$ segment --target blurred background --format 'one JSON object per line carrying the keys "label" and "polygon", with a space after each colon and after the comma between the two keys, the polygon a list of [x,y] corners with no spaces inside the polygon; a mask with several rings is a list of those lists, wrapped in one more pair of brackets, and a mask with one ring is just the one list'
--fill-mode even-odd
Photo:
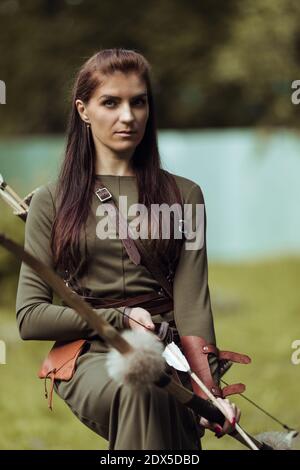
{"label": "blurred background", "polygon": [[[112,2],[105,0],[0,0],[0,79],[6,83],[6,104],[0,105],[0,172],[9,184],[23,196],[56,176],[63,155],[71,89],[77,70],[86,59],[99,49],[115,47],[132,48],[144,54],[151,64],[159,130],[159,145],[164,168],[193,180],[202,186],[206,202],[208,223],[207,236],[209,263],[209,280],[219,348],[249,354],[252,358],[251,366],[234,365],[223,378],[228,382],[244,382],[247,386],[247,395],[280,419],[297,429],[300,418],[299,389],[300,367],[291,363],[292,342],[300,337],[299,321],[300,305],[299,281],[300,277],[300,134],[300,107],[292,103],[292,82],[300,78],[300,3],[290,0],[201,0],[155,0]],[[15,325],[15,300],[20,263],[0,248],[0,339],[6,343],[6,364],[0,364],[0,449],[107,449],[107,443],[79,422],[59,397],[54,396],[54,412],[50,412],[43,397],[43,383],[36,377],[40,363],[51,346],[48,342],[22,342]],[[282,429],[238,395],[233,399],[243,410],[241,424],[252,434]],[[0,230],[22,243],[24,238],[24,224],[0,201]],[[238,449],[243,448],[228,436],[218,440],[208,431],[203,441],[204,449]]]}

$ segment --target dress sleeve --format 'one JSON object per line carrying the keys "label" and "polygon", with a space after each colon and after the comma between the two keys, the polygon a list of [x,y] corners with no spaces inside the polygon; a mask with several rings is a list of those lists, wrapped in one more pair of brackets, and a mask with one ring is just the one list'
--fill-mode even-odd
{"label": "dress sleeve", "polygon": [[[37,273],[24,263],[21,264],[16,301],[16,308],[17,322],[21,338],[25,340],[37,340],[66,341],[94,337],[97,333],[71,308],[52,304],[53,300],[53,290],[40,277]],[[53,260],[50,245],[50,237],[52,224],[54,217],[54,204],[50,190],[47,186],[43,186],[33,194],[25,227],[25,249],[49,267],[53,268]],[[126,307],[106,308],[95,309],[101,316],[117,328],[123,328],[123,317],[122,312]]]}
{"label": "dress sleeve", "polygon": [[[192,210],[192,218],[188,217],[191,223],[193,230],[199,238],[197,243],[192,240],[186,240],[183,244],[174,279],[174,316],[177,329],[180,336],[200,336],[205,339],[208,344],[216,345],[216,340],[215,333],[208,282],[208,270],[206,240],[206,214],[203,195],[200,187],[195,183],[189,191],[184,201]],[[219,380],[217,368],[217,361],[215,357],[209,355],[209,362],[212,373],[216,382]],[[197,203],[202,208],[199,212],[199,220],[195,216]]]}
{"label": "dress sleeve", "polygon": [[[176,269],[174,281],[174,314],[177,327],[180,336],[188,335],[201,336],[210,344],[215,344],[215,336],[210,297],[208,282],[208,273],[206,243],[206,215],[204,218],[204,224],[200,222],[201,214],[199,212],[199,223],[197,229],[197,237],[202,238],[202,242],[197,244],[192,240],[186,240],[183,244],[178,264]],[[193,229],[195,232],[196,226],[195,209],[197,204],[204,206],[204,201],[201,189],[198,185],[194,185],[187,196],[185,204],[190,204],[193,210]],[[203,231],[203,234],[198,232]]]}

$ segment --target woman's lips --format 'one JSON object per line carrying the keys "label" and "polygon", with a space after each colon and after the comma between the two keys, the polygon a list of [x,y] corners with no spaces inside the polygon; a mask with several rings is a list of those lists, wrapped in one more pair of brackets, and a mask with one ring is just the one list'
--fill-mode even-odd
{"label": "woman's lips", "polygon": [[132,132],[134,131],[130,132],[117,132],[118,135],[125,137],[130,137],[136,134],[136,132]]}

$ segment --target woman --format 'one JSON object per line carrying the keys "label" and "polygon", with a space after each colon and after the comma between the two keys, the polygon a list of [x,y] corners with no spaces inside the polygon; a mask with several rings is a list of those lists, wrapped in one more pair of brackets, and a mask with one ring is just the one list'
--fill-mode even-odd
{"label": "woman", "polygon": [[[158,152],[152,90],[149,75],[149,64],[143,56],[134,51],[121,49],[108,49],[96,53],[84,64],[79,72],[74,86],[65,157],[58,180],[41,187],[33,196],[26,224],[25,247],[42,261],[56,270],[70,286],[92,303],[98,313],[120,331],[125,328],[153,330],[165,320],[176,329],[191,366],[218,396],[218,360],[209,354],[209,367],[203,347],[208,344],[215,345],[215,338],[207,279],[207,262],[205,242],[201,249],[188,251],[172,229],[172,237],[164,240],[161,230],[154,240],[151,226],[150,238],[143,241],[154,262],[159,264],[173,286],[173,305],[158,282],[141,262],[134,262],[121,239],[101,236],[98,216],[102,206],[95,191],[103,184],[117,202],[120,196],[127,196],[128,208],[137,202],[149,208],[154,204],[190,203],[193,208],[204,203],[200,187],[194,181],[162,171]],[[77,360],[75,373],[69,381],[55,380],[55,390],[81,421],[109,442],[109,449],[200,449],[200,428],[195,415],[166,392],[152,384],[139,390],[117,384],[108,377],[105,364],[108,347],[70,307],[52,304],[53,294],[48,285],[26,265],[22,264],[20,274],[17,298],[17,316],[20,334],[23,339],[73,341],[82,338],[87,340],[84,350]],[[222,434],[232,431],[232,425],[226,420],[223,429],[202,419],[201,424]],[[233,418],[239,420],[240,411],[226,400],[221,400]],[[196,393],[203,393],[192,384]]]}

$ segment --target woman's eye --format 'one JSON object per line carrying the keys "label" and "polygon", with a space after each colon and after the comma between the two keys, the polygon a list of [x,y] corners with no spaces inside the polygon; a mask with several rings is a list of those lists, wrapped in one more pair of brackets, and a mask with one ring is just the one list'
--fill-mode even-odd
{"label": "woman's eye", "polygon": [[141,105],[142,106],[146,104],[146,100],[142,98],[141,98],[137,100],[133,103],[136,104],[139,106]]}
{"label": "woman's eye", "polygon": [[104,105],[111,108],[112,107],[115,105],[115,102],[111,100],[107,100],[103,102]]}
{"label": "woman's eye", "polygon": [[[146,100],[142,98],[135,100],[132,104],[132,106],[137,106],[141,107],[145,105],[146,104]],[[109,108],[112,108],[116,106],[118,104],[115,101],[111,100],[107,100],[103,102],[103,105]]]}

